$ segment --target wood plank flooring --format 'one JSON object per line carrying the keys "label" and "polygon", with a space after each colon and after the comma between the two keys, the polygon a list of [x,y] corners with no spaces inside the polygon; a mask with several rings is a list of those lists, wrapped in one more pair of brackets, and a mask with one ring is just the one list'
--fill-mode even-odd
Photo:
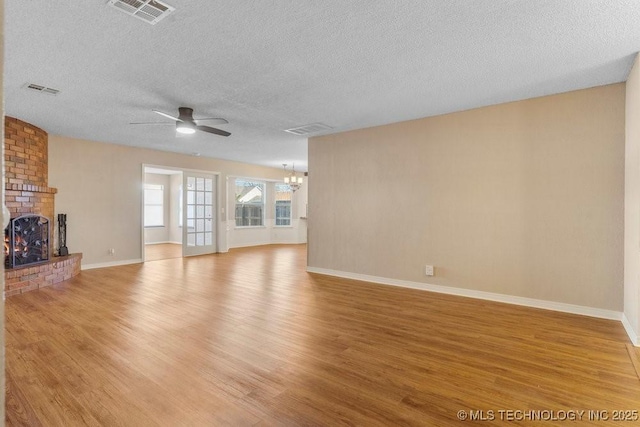
{"label": "wood plank flooring", "polygon": [[[640,409],[640,385],[627,349],[628,340],[620,323],[554,312],[315,275],[305,273],[306,247],[298,245],[235,249],[229,253],[84,271],[76,278],[57,286],[6,299],[6,333],[7,425],[50,426],[279,426],[323,426],[346,425],[377,426],[449,426],[464,424],[457,417],[458,410],[494,410],[494,421],[482,425],[532,425],[529,420],[504,421],[498,411],[563,410],[607,411]],[[590,422],[585,412],[580,425],[617,425],[610,420]],[[559,419],[536,425],[568,425]]]}
{"label": "wood plank flooring", "polygon": [[145,244],[145,261],[153,261],[174,258],[178,258],[182,257],[182,244],[166,243],[161,244]]}

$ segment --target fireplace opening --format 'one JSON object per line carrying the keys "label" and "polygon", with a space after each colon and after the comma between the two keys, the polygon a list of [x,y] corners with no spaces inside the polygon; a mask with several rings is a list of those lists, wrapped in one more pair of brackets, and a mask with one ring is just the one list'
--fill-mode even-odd
{"label": "fireplace opening", "polygon": [[45,262],[49,259],[49,219],[39,215],[34,215],[28,214],[10,220],[9,226],[5,229],[5,268],[13,268],[36,263]]}

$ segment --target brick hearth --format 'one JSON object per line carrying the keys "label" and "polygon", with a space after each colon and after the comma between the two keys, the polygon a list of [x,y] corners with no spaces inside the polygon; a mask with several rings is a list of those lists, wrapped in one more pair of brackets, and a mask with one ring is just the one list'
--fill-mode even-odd
{"label": "brick hearth", "polygon": [[14,268],[5,271],[5,296],[15,295],[55,284],[71,278],[80,273],[82,254],[76,253],[61,257],[53,257],[47,263],[27,266],[20,268]]}
{"label": "brick hearth", "polygon": [[[12,117],[5,117],[5,139],[4,143],[5,171],[5,202],[12,218],[30,213],[47,217],[50,221],[49,235],[54,237],[55,211],[54,199],[57,189],[48,187],[48,135],[42,129]],[[82,254],[72,254],[66,257],[53,257],[46,263],[5,270],[5,296],[10,296],[53,284],[71,278],[79,273]],[[53,237],[49,241],[49,253],[53,253]]]}

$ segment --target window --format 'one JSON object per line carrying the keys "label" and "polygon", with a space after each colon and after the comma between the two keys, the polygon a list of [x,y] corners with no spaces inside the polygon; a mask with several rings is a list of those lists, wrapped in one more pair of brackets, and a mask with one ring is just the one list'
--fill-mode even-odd
{"label": "window", "polygon": [[264,183],[250,181],[242,179],[236,179],[235,184],[236,191],[235,192],[236,207],[235,212],[236,227],[257,226],[264,226],[264,193],[265,187]]}
{"label": "window", "polygon": [[164,186],[156,184],[144,184],[144,226],[149,227],[164,226]]}
{"label": "window", "polygon": [[275,185],[275,226],[291,226],[291,211],[292,191],[290,185],[277,183]]}

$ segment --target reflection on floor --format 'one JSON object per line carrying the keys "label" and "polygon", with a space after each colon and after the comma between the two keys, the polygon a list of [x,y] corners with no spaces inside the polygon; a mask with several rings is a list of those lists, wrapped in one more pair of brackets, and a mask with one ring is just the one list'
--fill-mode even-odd
{"label": "reflection on floor", "polygon": [[145,261],[151,261],[174,258],[178,258],[182,257],[182,244],[167,243],[165,244],[145,244]]}

